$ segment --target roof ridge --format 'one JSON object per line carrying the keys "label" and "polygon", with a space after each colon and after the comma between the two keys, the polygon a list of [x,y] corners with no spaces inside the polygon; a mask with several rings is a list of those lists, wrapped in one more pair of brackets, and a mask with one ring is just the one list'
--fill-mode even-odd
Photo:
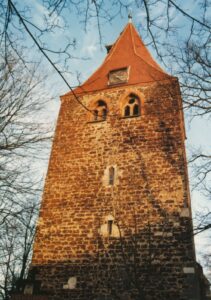
{"label": "roof ridge", "polygon": [[117,46],[120,40],[123,36],[127,28],[130,24],[128,23],[124,29],[120,34],[118,38],[114,44],[111,49],[110,54],[108,54],[108,55],[105,59],[103,63],[110,60],[115,50],[115,49]]}
{"label": "roof ridge", "polygon": [[139,38],[143,44],[143,45],[145,48],[147,52],[152,60],[153,61],[154,61],[157,66],[158,67],[156,67],[147,61],[145,60],[137,53],[135,45],[134,38],[132,32],[132,27],[133,29],[137,34],[139,37],[139,35],[136,29],[133,25],[134,24],[129,24],[133,26],[130,26],[130,31],[133,47],[135,55],[138,57],[145,63],[151,67],[155,69],[160,72],[168,75],[154,60],[154,59],[144,44],[140,36]]}

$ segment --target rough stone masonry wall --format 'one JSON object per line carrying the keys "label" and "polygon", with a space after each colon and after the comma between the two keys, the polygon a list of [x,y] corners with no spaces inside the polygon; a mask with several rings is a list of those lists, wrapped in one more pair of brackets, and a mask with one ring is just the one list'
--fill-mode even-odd
{"label": "rough stone masonry wall", "polygon": [[[194,279],[194,249],[191,234],[192,226],[190,220],[189,198],[184,147],[184,137],[181,107],[178,84],[176,80],[171,83],[156,83],[142,87],[138,86],[115,88],[83,96],[80,100],[91,109],[99,98],[107,102],[109,112],[106,121],[93,122],[91,114],[83,109],[71,96],[63,97],[48,170],[34,248],[32,268],[36,273],[36,279],[42,280],[42,291],[47,293],[52,300],[75,299],[81,300],[102,299],[191,300],[199,299],[193,285]],[[123,118],[121,112],[125,97],[131,92],[137,94],[141,100],[141,117]],[[116,237],[102,235],[110,215],[114,218],[113,225],[118,232]],[[109,166],[113,166],[116,172],[114,185],[109,187],[107,179]]]}

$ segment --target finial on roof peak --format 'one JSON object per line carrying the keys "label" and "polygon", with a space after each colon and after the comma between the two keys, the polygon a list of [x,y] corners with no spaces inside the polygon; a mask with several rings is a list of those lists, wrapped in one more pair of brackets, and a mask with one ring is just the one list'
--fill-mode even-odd
{"label": "finial on roof peak", "polygon": [[131,23],[132,23],[132,12],[130,8],[128,15],[128,22]]}

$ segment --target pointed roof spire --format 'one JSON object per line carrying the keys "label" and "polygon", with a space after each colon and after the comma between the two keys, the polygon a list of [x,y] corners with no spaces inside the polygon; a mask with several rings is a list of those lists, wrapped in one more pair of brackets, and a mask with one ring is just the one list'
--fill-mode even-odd
{"label": "pointed roof spire", "polygon": [[[141,85],[145,85],[156,82],[172,78],[172,77],[163,71],[161,67],[157,64],[144,44],[134,26],[130,21],[131,17],[130,16],[129,22],[117,40],[112,46],[104,61],[100,67],[79,87],[75,89],[75,93],[82,94],[105,89],[111,88],[115,86],[125,86],[138,84]],[[128,79],[122,83],[116,84],[109,84],[109,75],[112,73],[110,72],[121,69],[127,69],[128,73]]]}

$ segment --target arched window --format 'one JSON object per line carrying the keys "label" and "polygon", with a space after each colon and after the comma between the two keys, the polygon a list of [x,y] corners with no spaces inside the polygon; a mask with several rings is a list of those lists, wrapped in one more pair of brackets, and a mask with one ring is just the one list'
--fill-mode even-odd
{"label": "arched window", "polygon": [[137,104],[135,104],[133,108],[133,115],[139,115],[139,105]]}
{"label": "arched window", "polygon": [[94,116],[94,121],[101,121],[106,120],[107,116],[107,112],[108,112],[107,108],[107,104],[102,100],[98,100],[95,107],[94,112],[93,110]]}
{"label": "arched window", "polygon": [[127,100],[124,107],[123,111],[124,117],[140,116],[140,102],[139,98],[135,95],[134,94],[130,94],[127,98]]}

